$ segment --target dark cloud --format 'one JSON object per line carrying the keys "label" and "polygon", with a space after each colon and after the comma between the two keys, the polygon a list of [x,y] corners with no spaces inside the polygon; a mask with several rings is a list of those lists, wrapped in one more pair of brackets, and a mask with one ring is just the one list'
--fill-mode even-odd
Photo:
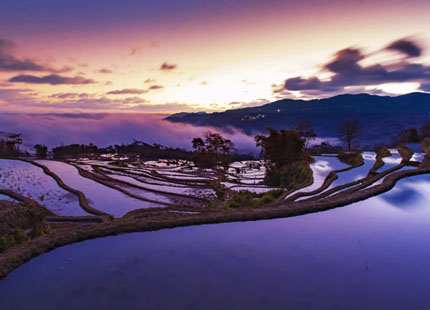
{"label": "dark cloud", "polygon": [[164,88],[164,86],[160,85],[153,85],[146,89],[142,89],[132,88],[117,90],[111,91],[106,94],[111,95],[115,95],[132,94],[136,95],[148,93],[150,91],[155,90],[159,90]]}
{"label": "dark cloud", "polygon": [[153,83],[157,81],[154,79],[149,78],[145,80],[144,83],[148,83],[146,84],[150,83]]}
{"label": "dark cloud", "polygon": [[[305,79],[301,77],[294,77],[296,78],[291,78],[286,80],[284,85],[285,89],[295,91],[302,90],[319,89],[323,89],[326,91],[331,91],[338,90],[338,87],[329,87],[329,83],[321,82],[318,78],[314,77],[309,78]],[[280,92],[280,90],[278,90],[274,92]]]}
{"label": "dark cloud", "polygon": [[176,64],[169,64],[167,62],[163,63],[160,67],[160,70],[165,71],[169,71],[174,70],[178,67],[177,66]]}
{"label": "dark cloud", "polygon": [[[322,80],[317,77],[308,77],[310,78],[296,77],[290,78],[284,81],[283,89],[273,89],[274,93],[282,93],[284,90],[289,91],[301,91],[299,92],[315,95],[343,91],[345,87],[362,87],[370,85],[376,85],[393,82],[417,82],[424,83],[430,81],[430,66],[408,62],[404,60],[389,64],[375,64],[367,66],[363,66],[360,62],[368,57],[359,48],[347,48],[337,52],[331,61],[322,66],[323,71],[333,73],[329,80]],[[396,46],[396,50],[405,53],[410,56],[417,55],[417,50],[413,50],[415,45],[404,44],[404,39],[392,43],[388,46]]]}
{"label": "dark cloud", "polygon": [[100,97],[94,94],[80,93],[57,93],[49,97],[56,100],[44,100],[37,97],[33,94],[29,93],[30,89],[6,89],[0,88],[0,104],[2,107],[2,111],[7,111],[9,112],[27,110],[33,111],[36,108],[41,111],[70,111],[71,108],[77,111],[99,111],[114,110],[122,112],[148,112],[157,113],[169,111],[170,112],[195,112],[199,110],[199,106],[175,102],[160,104],[152,104],[145,99],[137,96],[133,96],[124,98],[109,98],[105,96]]}
{"label": "dark cloud", "polygon": [[356,72],[360,70],[360,66],[359,66],[358,62],[364,59],[365,57],[359,49],[353,48],[347,48],[337,52],[333,60],[325,65],[323,68],[335,73],[347,73],[347,74]]}
{"label": "dark cloud", "polygon": [[39,64],[32,60],[28,59],[19,59],[12,55],[12,51],[15,46],[15,43],[11,41],[6,39],[0,38],[0,71],[48,71],[47,68]]}
{"label": "dark cloud", "polygon": [[5,50],[9,51],[17,46],[16,45],[13,41],[7,39],[1,38],[0,39],[0,50],[6,51]]}
{"label": "dark cloud", "polygon": [[87,93],[57,93],[49,96],[49,98],[60,99],[78,98],[85,98],[89,97],[89,94]]}
{"label": "dark cloud", "polygon": [[139,97],[129,97],[122,100],[121,104],[134,104],[134,105],[146,103],[148,102],[147,100]]}
{"label": "dark cloud", "polygon": [[95,80],[85,78],[81,76],[71,77],[67,77],[59,75],[54,74],[41,77],[30,75],[19,75],[11,78],[8,82],[19,82],[33,84],[49,84],[53,85],[68,84],[76,85],[89,84],[95,83]]}
{"label": "dark cloud", "polygon": [[91,119],[100,120],[104,118],[104,117],[109,114],[99,113],[81,113],[77,114],[71,113],[47,113],[44,115],[51,116],[57,118],[61,118],[61,117],[69,119]]}
{"label": "dark cloud", "polygon": [[139,46],[134,46],[136,47],[132,47],[130,52],[129,55],[132,56],[139,54],[141,51],[141,47]]}
{"label": "dark cloud", "polygon": [[161,85],[153,85],[149,87],[148,90],[157,90],[162,89],[165,87]]}
{"label": "dark cloud", "polygon": [[113,71],[109,69],[105,68],[102,68],[96,71],[98,73],[105,74],[109,74],[113,73]]}
{"label": "dark cloud", "polygon": [[421,48],[417,43],[410,39],[406,38],[404,38],[391,43],[385,49],[390,50],[402,53],[409,57],[417,57],[421,56],[422,52]]}
{"label": "dark cloud", "polygon": [[12,41],[4,38],[0,38],[0,71],[8,72],[27,71],[38,71],[45,72],[62,73],[71,71],[73,68],[69,66],[66,66],[60,69],[54,69],[48,66],[41,64],[34,60],[28,58],[20,59],[13,55],[13,51],[17,45]]}
{"label": "dark cloud", "polygon": [[129,89],[124,89],[111,91],[106,94],[113,95],[132,94],[142,94],[147,93],[147,90],[132,88],[127,88]]}

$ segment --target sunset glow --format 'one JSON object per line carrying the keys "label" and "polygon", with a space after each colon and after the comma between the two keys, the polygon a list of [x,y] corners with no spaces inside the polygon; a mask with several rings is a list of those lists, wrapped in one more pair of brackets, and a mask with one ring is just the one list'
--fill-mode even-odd
{"label": "sunset glow", "polygon": [[381,310],[430,309],[428,286],[430,280],[428,235],[430,231],[430,0],[0,0],[0,309],[12,309],[179,309],[284,309],[303,310],[326,309],[358,309]]}
{"label": "sunset glow", "polygon": [[[428,57],[430,20],[428,16],[430,5],[428,1],[289,1],[197,1],[90,1],[74,1],[69,3],[54,1],[7,1],[0,12],[0,107],[4,111],[59,112],[99,111],[112,112],[172,112],[201,110],[212,111],[259,104],[283,98],[316,98],[351,91],[397,94],[420,90],[429,78],[427,66],[427,75],[390,82],[386,81],[345,84],[331,92],[300,89],[284,89],[284,80],[296,77],[319,77],[322,81],[329,80],[333,74],[322,68],[338,51],[350,47],[359,48],[365,56],[360,62],[363,67],[380,62],[380,54],[396,60],[389,70],[404,62],[429,66]],[[390,43],[405,38],[419,44],[423,51],[421,55],[404,60],[397,50],[384,50]]]}

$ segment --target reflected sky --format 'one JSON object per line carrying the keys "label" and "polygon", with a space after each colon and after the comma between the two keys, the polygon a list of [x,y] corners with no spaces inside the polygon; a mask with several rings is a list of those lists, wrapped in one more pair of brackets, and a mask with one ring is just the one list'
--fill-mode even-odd
{"label": "reflected sky", "polygon": [[430,177],[425,178],[421,176],[421,180],[413,182],[405,180],[397,185],[397,186],[387,193],[381,196],[380,199],[382,199],[388,203],[392,206],[404,210],[409,211],[413,211],[417,208],[425,208],[430,206]]}
{"label": "reflected sky", "polygon": [[[427,267],[430,256],[427,237],[430,231],[430,199],[429,194],[430,176],[424,175],[400,181],[394,191],[345,207],[319,213],[291,218],[251,222],[208,225],[171,229],[155,232],[135,233],[92,240],[63,247],[38,257],[14,271],[0,283],[0,295],[3,309],[20,309],[38,306],[45,309],[100,308],[109,309],[126,308],[130,309],[151,308],[224,309],[228,308],[267,309],[343,309],[422,309],[429,307],[428,290],[430,283],[430,271]],[[415,207],[412,212],[405,212],[398,204],[393,195],[408,197],[408,204]]]}

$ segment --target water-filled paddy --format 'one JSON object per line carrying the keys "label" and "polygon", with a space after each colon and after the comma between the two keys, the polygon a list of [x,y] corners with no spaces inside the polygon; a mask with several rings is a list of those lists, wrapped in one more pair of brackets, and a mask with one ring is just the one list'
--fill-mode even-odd
{"label": "water-filled paddy", "polygon": [[113,174],[108,174],[109,177],[142,187],[152,190],[159,191],[167,193],[186,195],[200,197],[204,196],[208,197],[213,196],[211,197],[216,197],[215,192],[211,189],[197,188],[197,189],[189,187],[183,187],[168,185],[157,185],[145,183],[128,176]]}
{"label": "water-filled paddy", "polygon": [[[55,180],[44,173],[42,169],[30,163],[17,160],[0,159],[0,188],[13,191],[21,195],[35,200],[49,209],[58,215],[77,216],[81,216],[90,215],[82,209],[79,203],[78,196],[59,187]],[[3,195],[0,199],[12,200]]]}
{"label": "water-filled paddy", "polygon": [[100,238],[62,247],[36,258],[14,271],[0,283],[0,297],[3,309],[21,309],[37,307],[47,309],[95,308],[112,309],[124,308],[131,309],[239,309],[427,309],[430,305],[428,290],[430,286],[430,248],[427,243],[430,232],[430,175],[424,175],[402,180],[388,193],[345,207],[319,213],[284,219],[197,226]]}
{"label": "water-filled paddy", "polygon": [[[349,167],[349,166],[341,162],[337,157],[333,156],[315,156],[315,162],[309,165],[312,170],[313,183],[310,185],[299,190],[298,192],[308,193],[318,189],[322,186],[326,178],[331,171],[343,169]],[[285,198],[287,198],[291,196],[296,193],[292,193]],[[306,198],[300,198],[297,200],[302,200]]]}
{"label": "water-filled paddy", "polygon": [[[329,188],[333,187],[351,182],[358,180],[358,179],[366,177],[370,169],[371,169],[375,162],[375,154],[373,153],[368,152],[364,152],[363,155],[364,164],[358,167],[342,172],[337,173],[338,177],[336,180],[335,179]],[[349,166],[344,165],[347,167]]]}
{"label": "water-filled paddy", "polygon": [[140,200],[130,197],[123,193],[112,188],[107,187],[90,179],[80,176],[77,169],[71,165],[63,162],[44,160],[38,160],[40,164],[44,165],[61,178],[65,184],[75,189],[83,192],[88,199],[90,205],[97,209],[117,217],[121,217],[130,211],[141,208],[164,206],[159,204]]}

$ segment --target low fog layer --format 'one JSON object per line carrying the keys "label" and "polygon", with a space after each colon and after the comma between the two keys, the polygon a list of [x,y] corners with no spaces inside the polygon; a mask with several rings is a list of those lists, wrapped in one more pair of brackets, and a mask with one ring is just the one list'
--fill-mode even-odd
{"label": "low fog layer", "polygon": [[[162,114],[0,114],[0,132],[13,133],[22,133],[24,142],[23,149],[30,149],[36,144],[44,144],[51,148],[56,146],[76,143],[85,144],[93,143],[102,147],[115,144],[130,143],[137,140],[152,144],[156,143],[166,146],[191,149],[191,140],[209,130],[216,132],[233,141],[240,152],[250,152],[257,154],[254,137],[258,132],[248,135],[232,127],[227,127],[222,130],[209,127],[197,126],[187,124],[173,123],[163,119],[168,115]],[[323,139],[332,143],[336,143],[336,139]],[[320,143],[322,139],[316,139],[313,143]]]}
{"label": "low fog layer", "polygon": [[24,148],[31,148],[35,143],[44,144],[50,147],[75,143],[84,144],[93,143],[99,146],[105,146],[124,143],[129,143],[135,140],[143,141],[150,144],[158,143],[167,146],[191,149],[191,139],[209,130],[218,132],[233,141],[241,152],[255,151],[255,144],[253,136],[246,135],[232,128],[224,130],[174,123],[163,120],[167,115],[157,114],[0,114],[0,131],[11,133],[22,133],[24,142]]}

